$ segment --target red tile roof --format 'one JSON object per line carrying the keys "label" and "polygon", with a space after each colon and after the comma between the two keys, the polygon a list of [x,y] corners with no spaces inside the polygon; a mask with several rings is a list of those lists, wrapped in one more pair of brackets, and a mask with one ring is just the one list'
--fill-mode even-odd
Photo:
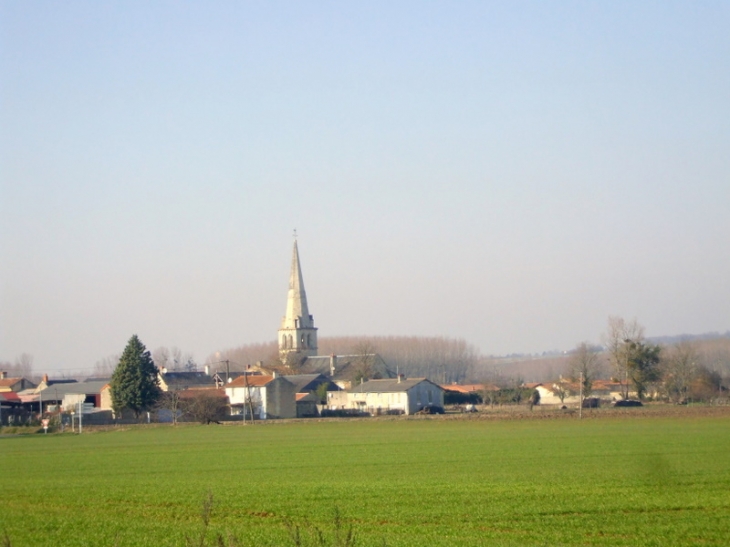
{"label": "red tile roof", "polygon": [[19,377],[17,378],[8,378],[0,379],[0,387],[11,387],[22,380],[23,379]]}
{"label": "red tile roof", "polygon": [[11,392],[0,392],[0,400],[3,400],[7,402],[12,402],[19,403],[21,402],[20,398],[16,392],[9,391]]}
{"label": "red tile roof", "polygon": [[445,384],[440,386],[445,390],[455,392],[463,393],[465,394],[474,393],[485,390],[492,391],[499,391],[499,388],[493,385],[489,384],[469,384],[465,385],[449,384]]}

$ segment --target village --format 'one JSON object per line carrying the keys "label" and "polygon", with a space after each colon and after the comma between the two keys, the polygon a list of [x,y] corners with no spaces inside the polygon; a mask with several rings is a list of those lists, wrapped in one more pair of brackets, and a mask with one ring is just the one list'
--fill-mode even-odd
{"label": "village", "polygon": [[[88,377],[80,381],[70,378],[54,379],[44,375],[38,384],[25,377],[8,377],[7,372],[0,372],[0,424],[7,425],[53,422],[63,427],[80,423],[100,425],[143,421],[154,422],[200,421],[204,423],[217,422],[339,416],[358,416],[440,414],[446,412],[472,412],[481,407],[509,404],[562,408],[597,407],[602,404],[634,403],[637,393],[629,390],[628,383],[595,379],[588,386],[580,379],[561,379],[553,382],[523,382],[508,389],[489,383],[439,383],[432,378],[420,377],[411,378],[390,367],[378,353],[317,355],[317,330],[308,305],[296,239],[293,250],[286,311],[278,331],[279,360],[274,364],[256,363],[234,373],[224,360],[225,369],[212,370],[210,363],[201,370],[169,370],[165,367],[155,368],[154,381],[159,394],[154,403],[131,409],[114,401],[112,377]],[[141,344],[135,335],[130,343]]]}

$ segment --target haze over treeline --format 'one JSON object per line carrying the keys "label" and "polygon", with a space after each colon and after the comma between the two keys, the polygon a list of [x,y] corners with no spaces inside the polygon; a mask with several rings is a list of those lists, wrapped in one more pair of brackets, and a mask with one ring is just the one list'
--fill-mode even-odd
{"label": "haze over treeline", "polygon": [[[465,340],[445,337],[393,336],[337,336],[319,338],[319,355],[359,355],[377,353],[383,358],[391,371],[411,376],[424,376],[440,382],[461,382],[473,377],[480,360],[479,351]],[[278,347],[276,341],[270,343],[248,344],[219,352],[208,358],[206,362],[213,363],[229,360],[231,370],[239,370],[249,364],[254,364],[260,361],[267,365],[278,360]]]}
{"label": "haze over treeline", "polygon": [[[427,377],[439,383],[471,383],[488,382],[501,385],[511,385],[517,382],[548,382],[570,375],[572,351],[555,351],[538,354],[482,355],[477,348],[463,339],[437,336],[335,336],[319,338],[319,355],[359,355],[377,353],[382,357],[390,370],[411,377]],[[177,347],[157,347],[150,350],[156,366],[170,370],[201,370],[206,363],[213,372],[229,370],[235,372],[260,362],[265,366],[278,365],[279,352],[276,341],[242,345],[218,351],[203,360],[196,360],[193,354]],[[670,356],[672,348],[687,344],[691,346],[695,365],[717,373],[724,378],[730,378],[730,333],[703,333],[705,334],[650,337],[646,341],[663,346],[666,359]],[[48,371],[35,369],[33,355],[22,354],[13,361],[0,362],[0,368],[11,376],[37,378]],[[113,354],[98,360],[92,369],[78,373],[78,377],[110,377],[119,360],[120,354]],[[598,377],[611,378],[615,373],[610,364],[608,355],[600,345],[591,345],[600,354],[596,364]]]}
{"label": "haze over treeline", "polygon": [[[379,353],[390,369],[412,377],[428,377],[440,383],[450,383],[489,382],[499,384],[510,384],[516,381],[537,382],[554,381],[561,376],[570,376],[572,351],[532,355],[485,356],[465,340],[445,337],[349,336],[324,337],[319,340],[319,354],[357,355],[374,352]],[[669,349],[679,344],[688,343],[692,345],[697,365],[730,377],[730,334],[704,333],[706,334],[651,338],[647,339]],[[230,371],[242,370],[246,365],[261,362],[265,365],[274,363],[279,358],[276,340],[268,343],[248,344],[218,352],[206,360],[213,370],[223,370],[223,361],[229,360]],[[614,373],[610,365],[608,356],[597,344],[594,348],[600,353],[596,371],[601,378],[610,378]]]}

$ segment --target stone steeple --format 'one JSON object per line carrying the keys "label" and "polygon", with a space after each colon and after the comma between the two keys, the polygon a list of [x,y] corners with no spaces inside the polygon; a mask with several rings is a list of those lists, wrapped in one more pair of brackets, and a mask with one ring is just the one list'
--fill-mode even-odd
{"label": "stone steeple", "polygon": [[293,249],[292,261],[287,302],[286,313],[282,319],[281,326],[278,332],[278,340],[280,356],[283,362],[291,362],[292,358],[297,359],[317,354],[317,330],[314,326],[313,316],[309,312],[302,274],[297,243],[295,238]]}

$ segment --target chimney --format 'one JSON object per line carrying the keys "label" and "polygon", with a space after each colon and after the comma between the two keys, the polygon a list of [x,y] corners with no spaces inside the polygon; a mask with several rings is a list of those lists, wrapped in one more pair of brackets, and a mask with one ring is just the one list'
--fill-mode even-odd
{"label": "chimney", "polygon": [[7,372],[5,371],[1,371],[0,374],[0,379],[6,379],[7,377]]}
{"label": "chimney", "polygon": [[272,376],[274,379],[277,378],[277,372],[275,371],[273,371]]}
{"label": "chimney", "polygon": [[333,352],[330,357],[330,376],[334,376],[336,370],[336,366],[337,358],[335,354]]}
{"label": "chimney", "polygon": [[49,379],[47,374],[44,374],[42,378],[42,381],[48,385]]}
{"label": "chimney", "polygon": [[204,368],[204,371],[207,376],[210,376],[210,369],[209,365],[206,364]]}

